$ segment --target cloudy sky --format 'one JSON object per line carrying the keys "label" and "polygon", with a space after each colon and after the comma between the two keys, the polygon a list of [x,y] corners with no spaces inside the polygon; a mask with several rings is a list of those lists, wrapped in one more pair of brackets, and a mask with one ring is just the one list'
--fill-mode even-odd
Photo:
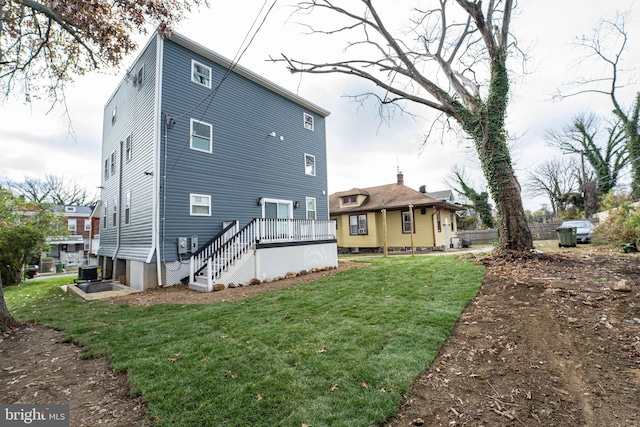
{"label": "cloudy sky", "polygon": [[[387,123],[381,122],[377,105],[370,103],[361,105],[344,95],[354,95],[371,90],[369,83],[344,76],[290,74],[283,65],[269,62],[267,58],[284,53],[297,58],[313,56],[331,59],[345,46],[341,37],[319,41],[301,34],[306,30],[296,23],[286,1],[280,0],[269,15],[264,25],[240,60],[242,65],[331,111],[327,124],[329,193],[357,187],[367,187],[395,182],[398,168],[405,174],[405,184],[415,189],[424,184],[429,192],[445,189],[444,179],[454,165],[464,166],[478,189],[483,185],[474,155],[465,142],[450,138],[434,138],[423,146],[423,138],[436,115],[425,109],[412,109],[416,117],[397,114]],[[576,36],[590,33],[601,18],[613,18],[617,11],[631,11],[626,69],[640,67],[640,34],[634,0],[616,0],[605,2],[598,0],[538,0],[534,2],[521,2],[511,28],[521,47],[528,50],[527,74],[515,70],[508,116],[508,130],[514,139],[512,147],[515,166],[521,183],[538,163],[562,154],[544,145],[544,134],[549,129],[561,129],[575,115],[585,111],[607,114],[611,110],[609,101],[605,96],[585,95],[558,102],[551,99],[554,92],[575,76],[606,77],[607,68],[601,63],[578,63],[577,59],[586,53],[573,45]],[[50,110],[50,105],[45,100],[26,103],[18,96],[3,103],[0,109],[0,176],[15,180],[52,174],[86,186],[92,193],[100,184],[100,152],[103,106],[125,73],[122,68],[77,78],[67,92],[67,116],[62,105]],[[177,26],[177,31],[229,58],[235,58],[253,22],[266,1],[260,0],[245,0],[238,2],[211,0],[209,9],[202,9]],[[403,22],[405,1],[386,2],[393,7],[395,22]],[[547,200],[525,196],[523,200],[526,209],[537,210]],[[640,85],[628,89],[627,106]],[[124,68],[133,61],[133,57],[123,63]],[[142,46],[148,36],[139,39]]]}

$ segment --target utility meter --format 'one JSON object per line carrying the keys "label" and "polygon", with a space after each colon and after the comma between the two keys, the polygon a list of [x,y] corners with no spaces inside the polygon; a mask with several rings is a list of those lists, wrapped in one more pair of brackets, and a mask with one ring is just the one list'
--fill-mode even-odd
{"label": "utility meter", "polygon": [[187,238],[185,237],[179,237],[178,240],[178,246],[177,251],[178,249],[178,254],[186,254],[188,251],[187,242]]}

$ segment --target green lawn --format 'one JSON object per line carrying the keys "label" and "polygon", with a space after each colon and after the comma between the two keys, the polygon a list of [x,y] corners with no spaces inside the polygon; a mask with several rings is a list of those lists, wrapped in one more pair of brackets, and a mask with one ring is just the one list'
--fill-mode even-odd
{"label": "green lawn", "polygon": [[413,379],[428,366],[466,304],[475,294],[482,280],[483,268],[471,262],[456,260],[452,257],[421,257],[370,258],[371,266],[344,272],[318,281],[264,294],[244,300],[203,305],[161,305],[141,307],[84,301],[57,288],[66,278],[35,280],[19,286],[4,289],[7,303],[19,321],[32,320],[67,332],[68,338],[85,346],[88,356],[109,355],[116,370],[128,370],[133,393],[142,395],[147,402],[150,418],[157,426],[302,426],[374,426],[397,412],[402,393],[407,392]]}

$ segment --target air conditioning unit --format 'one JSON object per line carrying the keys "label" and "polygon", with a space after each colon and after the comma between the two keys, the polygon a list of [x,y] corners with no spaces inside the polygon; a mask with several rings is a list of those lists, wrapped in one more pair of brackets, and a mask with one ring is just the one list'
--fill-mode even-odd
{"label": "air conditioning unit", "polygon": [[363,235],[367,234],[367,232],[366,228],[359,228],[358,230],[358,234]]}

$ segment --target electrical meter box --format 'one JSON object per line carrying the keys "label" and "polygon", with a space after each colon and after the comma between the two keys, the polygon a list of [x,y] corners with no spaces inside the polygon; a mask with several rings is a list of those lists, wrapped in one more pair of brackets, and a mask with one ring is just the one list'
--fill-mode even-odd
{"label": "electrical meter box", "polygon": [[190,239],[190,251],[191,253],[195,253],[198,249],[198,237],[197,235],[193,235]]}
{"label": "electrical meter box", "polygon": [[178,240],[178,246],[177,248],[178,254],[185,254],[188,252],[187,239],[186,237],[179,237]]}

